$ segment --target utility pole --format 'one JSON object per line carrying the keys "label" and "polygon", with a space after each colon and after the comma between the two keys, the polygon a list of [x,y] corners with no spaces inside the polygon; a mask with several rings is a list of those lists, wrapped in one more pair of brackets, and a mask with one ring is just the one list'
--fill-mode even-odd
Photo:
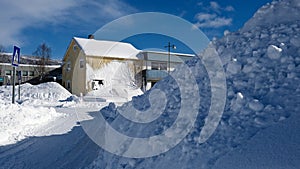
{"label": "utility pole", "polygon": [[173,43],[172,46],[170,42],[169,41],[167,46],[164,47],[167,48],[168,48],[168,75],[170,72],[170,49],[173,48],[171,49],[176,49],[176,47]]}

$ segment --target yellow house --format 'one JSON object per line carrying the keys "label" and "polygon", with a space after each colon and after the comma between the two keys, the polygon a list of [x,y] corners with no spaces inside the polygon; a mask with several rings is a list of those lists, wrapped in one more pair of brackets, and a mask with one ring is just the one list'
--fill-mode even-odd
{"label": "yellow house", "polygon": [[80,38],[74,37],[71,41],[63,59],[62,74],[62,85],[72,93],[76,95],[84,95],[93,90],[103,87],[103,88],[115,85],[129,85],[136,82],[137,77],[136,76],[142,67],[138,66],[142,63],[138,58],[140,51],[128,43],[108,41]]}
{"label": "yellow house", "polygon": [[135,86],[136,89],[141,89],[144,91],[148,90],[158,81],[168,75],[168,72],[174,70],[176,66],[196,56],[192,54],[172,53],[157,51],[143,51],[137,49],[129,43],[89,39],[74,37],[71,42],[63,59],[62,74],[62,85],[72,93],[77,95],[86,94],[102,88],[101,93],[104,93],[108,91],[111,93],[128,92],[128,86]]}

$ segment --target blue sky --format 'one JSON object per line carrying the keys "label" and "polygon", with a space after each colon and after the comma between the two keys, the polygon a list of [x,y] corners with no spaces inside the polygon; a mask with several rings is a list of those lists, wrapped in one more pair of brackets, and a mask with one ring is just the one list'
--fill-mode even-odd
{"label": "blue sky", "polygon": [[[171,1],[151,0],[147,1],[135,0],[91,0],[87,1],[81,0],[29,0],[31,1],[19,0],[14,1],[8,0],[0,0],[0,45],[5,46],[8,53],[12,51],[13,45],[17,45],[21,47],[21,53],[31,55],[38,45],[44,42],[52,48],[52,58],[61,59],[65,53],[69,43],[74,36],[79,37],[84,37],[95,32],[104,25],[122,16],[139,12],[163,12],[181,17],[194,24],[210,38],[217,37],[222,37],[224,30],[235,31],[242,27],[247,20],[252,17],[256,10],[263,5],[272,1],[270,0],[216,0],[212,1],[206,0],[175,0]],[[139,48],[146,48],[149,46],[138,45],[138,41],[134,44]],[[178,52],[184,52],[179,49]]]}

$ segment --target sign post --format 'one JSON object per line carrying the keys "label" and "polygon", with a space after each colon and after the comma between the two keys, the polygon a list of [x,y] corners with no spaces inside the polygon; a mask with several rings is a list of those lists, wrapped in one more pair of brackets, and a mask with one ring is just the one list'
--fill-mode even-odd
{"label": "sign post", "polygon": [[21,101],[20,94],[21,96],[21,91],[20,93],[21,89],[21,72],[19,69],[18,74],[18,85],[19,83],[18,88],[18,101]]}
{"label": "sign post", "polygon": [[14,46],[14,49],[12,57],[13,74],[13,78],[12,81],[13,85],[12,92],[12,102],[14,105],[15,101],[15,85],[16,67],[18,67],[20,58],[20,48],[16,46]]}

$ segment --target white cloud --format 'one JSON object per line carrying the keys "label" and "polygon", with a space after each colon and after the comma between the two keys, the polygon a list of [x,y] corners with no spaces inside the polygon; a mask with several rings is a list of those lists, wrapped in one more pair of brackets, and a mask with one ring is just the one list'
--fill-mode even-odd
{"label": "white cloud", "polygon": [[224,8],[224,10],[230,12],[235,10],[232,6],[228,6]]}
{"label": "white cloud", "polygon": [[219,4],[217,2],[211,1],[210,4],[210,8],[215,11],[219,11],[221,8]]}
{"label": "white cloud", "polygon": [[215,14],[202,13],[198,13],[196,16],[196,17],[198,20],[199,21],[204,21],[211,20],[217,17],[217,15]]}
{"label": "white cloud", "polygon": [[32,0],[28,1],[22,0],[17,1],[7,0],[0,0],[0,23],[1,27],[0,36],[0,44],[7,46],[14,44],[21,45],[23,44],[23,40],[27,38],[22,32],[25,28],[45,26],[48,24],[75,24],[80,25],[80,22],[84,22],[86,24],[95,24],[100,22],[98,21],[104,21],[125,15],[135,11],[135,9],[129,5],[119,0],[99,0],[101,1],[91,0],[87,1],[81,0]]}
{"label": "white cloud", "polygon": [[209,10],[215,12],[220,13],[224,11],[225,11],[229,12],[234,11],[234,7],[229,5],[229,6],[224,7],[220,6],[217,2],[213,1],[211,1],[210,4]]}
{"label": "white cloud", "polygon": [[95,15],[92,18],[112,19],[115,18],[128,14],[134,11],[136,11],[136,9],[135,9],[129,5],[119,0],[100,0],[102,1],[96,0],[90,0],[88,1],[84,0],[80,0],[82,4],[83,4],[89,8],[85,8],[86,12],[78,11],[77,10],[77,14],[83,15],[87,18],[91,18],[88,16]]}
{"label": "white cloud", "polygon": [[220,6],[217,2],[213,1],[211,1],[208,7],[204,7],[203,2],[201,5],[203,8],[207,13],[203,13],[203,12],[195,14],[196,21],[197,20],[194,26],[198,27],[199,28],[217,28],[226,26],[230,26],[232,23],[232,18],[231,18],[223,16],[220,15],[225,13],[223,12],[230,12],[234,11],[234,8],[232,6],[228,6],[224,7]]}
{"label": "white cloud", "polygon": [[196,16],[197,22],[195,25],[196,26],[199,28],[217,28],[225,26],[227,26],[231,25],[232,21],[232,19],[231,18],[221,17],[215,14],[202,13],[198,13]]}

